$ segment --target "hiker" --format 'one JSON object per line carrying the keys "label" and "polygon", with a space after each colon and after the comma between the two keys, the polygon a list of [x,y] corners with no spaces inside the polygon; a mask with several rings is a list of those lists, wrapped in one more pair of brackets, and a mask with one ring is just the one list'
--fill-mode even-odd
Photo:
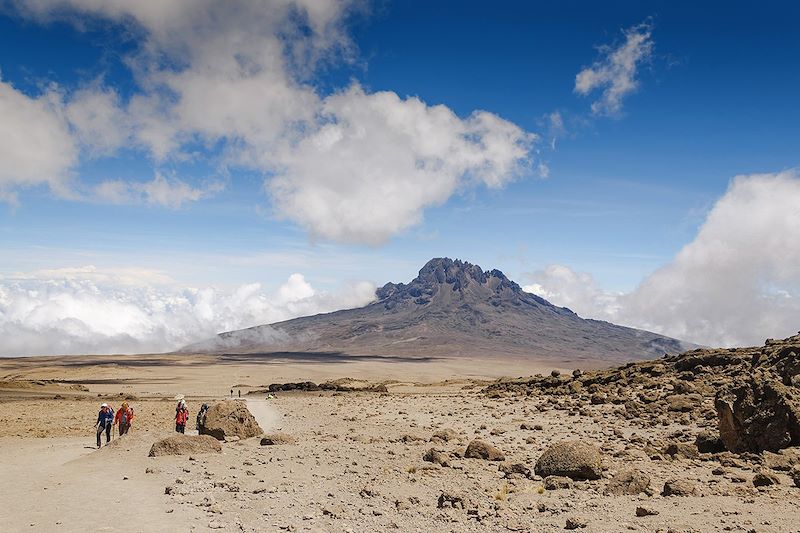
{"label": "hiker", "polygon": [[234,394],[234,390],[232,389],[231,388],[230,393],[231,398],[233,398]]}
{"label": "hiker", "polygon": [[241,398],[241,389],[239,389],[238,392],[238,397]]}
{"label": "hiker", "polygon": [[127,433],[131,426],[131,424],[134,418],[134,412],[127,402],[124,401],[119,411],[115,414],[114,422],[119,424],[118,433],[120,437]]}
{"label": "hiker", "polygon": [[183,434],[185,433],[185,428],[188,418],[188,410],[186,406],[185,400],[181,399],[178,403],[176,408],[175,427],[176,432]]}
{"label": "hiker", "polygon": [[101,448],[101,436],[104,431],[106,435],[106,445],[111,441],[111,432],[114,421],[114,411],[107,403],[103,403],[99,412],[96,424],[96,430],[97,448]]}
{"label": "hiker", "polygon": [[196,420],[196,427],[199,434],[202,434],[202,431],[205,424],[206,418],[206,414],[209,408],[208,404],[204,403],[201,408],[197,415]]}

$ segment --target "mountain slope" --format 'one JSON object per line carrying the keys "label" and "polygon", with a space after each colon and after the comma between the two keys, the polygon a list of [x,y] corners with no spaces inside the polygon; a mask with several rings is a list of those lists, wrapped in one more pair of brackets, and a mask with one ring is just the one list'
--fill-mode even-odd
{"label": "mountain slope", "polygon": [[539,297],[525,292],[498,270],[483,271],[479,266],[457,260],[438,258],[428,262],[411,283],[388,283],[376,291],[376,301],[363,307],[295,319],[279,323],[223,333],[211,341],[187,347],[181,351],[252,352],[297,351],[302,352],[339,352],[354,355],[452,356],[506,356],[564,360],[597,360],[618,361],[658,356],[682,351],[688,347],[679,341],[653,333],[620,326],[601,321],[583,319],[567,308],[558,307]]}

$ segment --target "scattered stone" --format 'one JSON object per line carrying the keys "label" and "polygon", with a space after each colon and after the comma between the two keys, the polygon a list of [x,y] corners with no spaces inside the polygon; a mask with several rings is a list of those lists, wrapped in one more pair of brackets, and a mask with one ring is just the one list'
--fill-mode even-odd
{"label": "scattered stone", "polygon": [[666,446],[663,453],[674,458],[697,459],[699,456],[699,452],[697,448],[694,444],[678,442],[676,443],[672,443]]}
{"label": "scattered stone", "polygon": [[449,459],[447,454],[434,448],[430,448],[423,456],[423,461],[429,462],[433,463],[438,464],[443,467],[450,467]]}
{"label": "scattered stone", "polygon": [[531,478],[531,470],[521,463],[508,464],[510,463],[504,463],[499,466],[499,471],[503,473],[507,478],[514,477],[518,477]]}
{"label": "scattered stone", "polygon": [[438,499],[437,508],[450,508],[465,509],[467,506],[468,499],[465,495],[442,492]]}
{"label": "scattered stone", "polygon": [[586,528],[588,525],[588,521],[581,517],[567,517],[566,522],[565,529],[569,530],[573,530],[582,528]]}
{"label": "scattered stone", "polygon": [[451,429],[445,429],[434,432],[430,440],[432,442],[440,441],[443,442],[448,442],[460,439],[459,438],[459,434],[455,431]]}
{"label": "scattered stone", "polygon": [[763,469],[757,472],[754,476],[752,482],[755,487],[771,486],[772,485],[780,484],[780,480],[777,475],[767,470]]}
{"label": "scattered stone", "polygon": [[637,517],[653,516],[659,514],[659,512],[649,507],[641,506],[637,506],[635,513]]}
{"label": "scattered stone", "polygon": [[649,491],[650,483],[650,478],[647,474],[636,468],[630,468],[617,473],[609,482],[605,490],[606,494],[618,496],[621,495],[636,495],[640,493]]}
{"label": "scattered stone", "polygon": [[296,439],[289,435],[282,433],[272,433],[268,434],[261,438],[260,443],[261,446],[285,445],[296,444]]}
{"label": "scattered stone", "polygon": [[464,454],[464,458],[473,458],[494,461],[504,461],[506,456],[496,447],[482,440],[476,439],[469,443]]}
{"label": "scattered stone", "polygon": [[543,484],[545,489],[548,490],[571,489],[573,486],[573,481],[568,477],[551,475],[545,478]]}
{"label": "scattered stone", "polygon": [[697,494],[696,486],[691,482],[687,480],[677,479],[671,479],[665,483],[662,493],[663,496],[691,496]]}
{"label": "scattered stone", "polygon": [[545,478],[552,475],[559,476],[565,476],[575,480],[590,480],[599,479],[602,474],[602,458],[600,450],[595,446],[578,441],[564,441],[550,446],[540,457],[535,466],[535,473]]}

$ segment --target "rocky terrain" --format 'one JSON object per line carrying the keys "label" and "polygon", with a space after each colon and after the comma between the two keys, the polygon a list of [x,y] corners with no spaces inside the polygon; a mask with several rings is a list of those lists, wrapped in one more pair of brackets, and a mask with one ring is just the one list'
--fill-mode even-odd
{"label": "rocky terrain", "polygon": [[[6,455],[0,462],[0,477],[16,479],[13,487],[0,487],[0,509],[15,501],[14,512],[0,511],[0,529],[7,531],[84,531],[94,505],[85,483],[96,478],[101,465],[115,465],[100,477],[112,504],[132,497],[145,518],[98,531],[446,531],[722,532],[800,532],[800,449],[797,438],[799,336],[752,348],[700,350],[600,371],[553,372],[540,376],[484,382],[464,380],[416,384],[391,380],[271,383],[253,390],[245,402],[187,397],[192,416],[202,400],[217,404],[209,433],[223,427],[219,448],[202,436],[170,437],[172,399],[142,398],[134,403],[140,416],[131,434],[98,451],[90,450],[94,434],[58,440],[57,453],[73,455],[65,464],[48,464],[55,451],[46,439],[29,438],[49,414],[66,406],[92,423],[97,401],[86,397],[25,399],[0,402],[0,440]],[[27,503],[45,497],[50,506]]]}
{"label": "rocky terrain", "polygon": [[438,257],[428,262],[411,283],[388,283],[376,291],[376,300],[365,307],[294,319],[284,322],[220,334],[216,339],[186,347],[181,352],[291,352],[314,353],[335,358],[339,355],[409,356],[424,357],[493,355],[499,358],[513,357],[557,361],[563,364],[606,365],[610,362],[654,357],[683,351],[689,345],[654,333],[614,325],[607,322],[583,319],[567,308],[558,307],[535,295],[528,293],[498,270],[485,271],[475,264]]}

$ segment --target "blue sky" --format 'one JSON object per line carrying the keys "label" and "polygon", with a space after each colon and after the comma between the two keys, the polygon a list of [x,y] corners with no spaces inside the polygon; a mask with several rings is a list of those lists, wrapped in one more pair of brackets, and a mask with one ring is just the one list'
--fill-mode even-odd
{"label": "blue sky", "polygon": [[[33,115],[47,132],[62,128],[60,136],[28,159],[0,151],[0,250],[6,327],[42,333],[26,312],[49,305],[39,300],[19,311],[20,291],[36,283],[65,284],[62,269],[72,269],[68,283],[96,284],[102,294],[125,293],[126,304],[138,299],[112,273],[133,267],[162,277],[143,277],[136,290],[177,291],[212,287],[221,294],[247,284],[260,283],[260,299],[271,302],[292,274],[301,274],[324,310],[360,300],[343,296],[353,284],[408,280],[432,256],[457,257],[506,272],[511,278],[584,315],[612,319],[701,342],[732,343],[783,333],[794,318],[796,300],[781,310],[776,332],[754,326],[745,338],[734,335],[731,316],[703,317],[677,324],[630,306],[659,269],[681,271],[681,250],[701,241],[710,215],[725,208],[725,199],[742,199],[744,211],[763,208],[763,197],[779,187],[768,181],[750,197],[730,185],[733,177],[768,174],[794,191],[798,153],[800,42],[794,27],[800,8],[792,2],[602,2],[390,2],[293,4],[289,13],[276,2],[234,2],[222,17],[215,2],[177,3],[167,9],[145,1],[133,9],[112,1],[102,9],[80,0],[43,1],[29,4],[6,2],[0,14],[0,82],[10,109],[31,104],[34,114],[8,119],[0,135],[38,140]],[[592,112],[608,83],[577,91],[576,76],[585,69],[601,72],[635,35],[642,39],[613,111]],[[748,277],[759,306],[775,289],[794,296],[799,280],[777,260]],[[280,309],[209,321],[209,330],[297,314],[282,303]],[[114,336],[64,305],[46,316],[79,321],[103,338]],[[333,155],[319,151],[329,126],[350,125]],[[769,234],[795,230],[795,217],[766,224]],[[406,181],[407,158],[414,158],[429,174]],[[496,133],[501,151],[475,150],[477,146]],[[432,133],[430,138],[391,131],[395,124]],[[743,262],[760,263],[753,258],[770,250],[740,250]],[[79,349],[100,351],[116,344],[92,343],[94,336]],[[241,62],[230,71],[217,66],[228,57]],[[678,275],[667,284],[693,292]],[[254,24],[245,26],[231,11],[234,6]],[[489,112],[492,122],[472,120],[478,110]],[[555,131],[551,119],[557,113],[564,127]],[[439,104],[454,116],[436,115]],[[91,269],[109,273],[100,282]],[[704,273],[716,264],[694,265]],[[155,321],[150,307],[139,310]],[[89,120],[99,108],[108,113]]]}

